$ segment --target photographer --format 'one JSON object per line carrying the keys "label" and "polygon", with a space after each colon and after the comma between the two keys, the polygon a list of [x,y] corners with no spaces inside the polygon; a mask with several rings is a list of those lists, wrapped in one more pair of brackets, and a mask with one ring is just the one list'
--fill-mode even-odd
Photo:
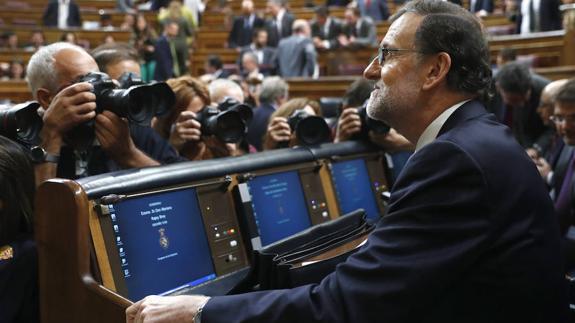
{"label": "photographer", "polygon": [[[75,178],[103,173],[119,169],[152,166],[161,164],[140,149],[131,136],[129,123],[110,111],[105,110],[101,113],[96,113],[96,96],[93,83],[76,81],[90,72],[99,71],[98,66],[92,57],[81,48],[67,43],[56,43],[42,48],[32,56],[28,65],[28,83],[34,97],[42,105],[43,125],[40,135],[40,144],[32,148],[37,156],[35,169],[37,184],[54,177]],[[94,121],[94,130],[78,133],[79,126]],[[93,146],[93,140],[88,140],[94,136],[100,146]],[[177,157],[174,151],[173,157],[165,160],[175,161]]]}
{"label": "photographer", "polygon": [[33,237],[33,205],[35,189],[34,172],[32,164],[25,151],[17,144],[0,135],[0,293],[0,322],[39,322],[38,303],[37,270],[37,256],[36,247]]}
{"label": "photographer", "polygon": [[309,116],[321,116],[321,110],[318,102],[309,100],[306,98],[296,98],[290,100],[283,104],[270,116],[270,120],[263,141],[263,146],[264,150],[269,150],[279,148],[287,143],[288,148],[299,144],[296,138],[296,130],[292,131],[288,118],[293,115],[296,111],[301,110],[305,111]]}
{"label": "photographer", "polygon": [[191,160],[200,160],[238,155],[242,152],[237,148],[237,143],[225,142],[221,140],[215,135],[202,133],[202,121],[200,117],[205,114],[204,109],[216,107],[211,103],[216,102],[220,103],[227,98],[232,98],[241,103],[243,99],[243,93],[236,83],[226,80],[217,80],[211,83],[209,89],[199,80],[189,76],[185,76],[171,80],[166,81],[176,95],[176,103],[174,109],[166,116],[158,119],[154,127],[164,138],[169,138],[170,143],[177,149],[181,156]]}

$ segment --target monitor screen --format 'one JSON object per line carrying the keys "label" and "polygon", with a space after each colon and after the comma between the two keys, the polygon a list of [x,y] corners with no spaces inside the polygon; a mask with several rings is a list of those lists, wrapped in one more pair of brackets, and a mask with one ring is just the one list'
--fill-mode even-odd
{"label": "monitor screen", "polygon": [[194,286],[216,277],[195,189],[191,188],[175,191],[152,194],[129,199],[109,206],[115,241],[119,256],[121,269],[128,292],[128,298],[135,301],[151,294],[166,294],[183,287]]}
{"label": "monitor screen", "polygon": [[306,203],[299,175],[297,171],[289,171],[275,174],[257,176],[248,182],[248,187],[252,200],[253,211],[260,238],[263,246],[267,245],[311,227],[311,222]]}
{"label": "monitor screen", "polygon": [[368,219],[376,221],[380,216],[372,188],[372,184],[367,169],[366,162],[362,159],[354,159],[350,160],[332,163],[331,172],[337,198],[342,214],[345,214],[361,208],[365,210]]}

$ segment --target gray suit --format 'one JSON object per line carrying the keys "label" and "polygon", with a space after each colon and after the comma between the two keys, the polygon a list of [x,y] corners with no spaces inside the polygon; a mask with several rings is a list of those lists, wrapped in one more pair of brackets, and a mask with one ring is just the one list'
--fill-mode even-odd
{"label": "gray suit", "polygon": [[317,63],[317,54],[311,38],[300,35],[293,35],[289,37],[281,40],[278,46],[277,57],[277,63],[279,75],[283,77],[310,77],[314,75]]}

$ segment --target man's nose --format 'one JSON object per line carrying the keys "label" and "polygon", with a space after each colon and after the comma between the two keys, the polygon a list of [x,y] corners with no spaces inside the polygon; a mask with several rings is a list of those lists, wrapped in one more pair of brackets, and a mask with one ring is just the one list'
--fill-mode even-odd
{"label": "man's nose", "polygon": [[378,63],[377,58],[378,57],[375,57],[366,68],[363,73],[364,78],[371,80],[378,80],[380,77],[381,68]]}

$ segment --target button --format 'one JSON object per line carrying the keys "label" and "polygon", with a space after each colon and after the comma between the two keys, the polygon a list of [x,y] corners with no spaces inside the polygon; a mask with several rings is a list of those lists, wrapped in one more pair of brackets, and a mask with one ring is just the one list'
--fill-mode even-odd
{"label": "button", "polygon": [[328,214],[329,215],[327,211],[323,211],[322,213],[322,217],[326,218],[327,216],[328,218]]}
{"label": "button", "polygon": [[230,232],[230,234],[234,234],[235,233],[235,229],[231,229]]}
{"label": "button", "polygon": [[219,238],[220,236],[219,232],[218,234],[217,232],[215,235],[215,238]]}
{"label": "button", "polygon": [[238,244],[236,240],[233,240],[229,242],[230,246],[231,247],[236,247]]}

